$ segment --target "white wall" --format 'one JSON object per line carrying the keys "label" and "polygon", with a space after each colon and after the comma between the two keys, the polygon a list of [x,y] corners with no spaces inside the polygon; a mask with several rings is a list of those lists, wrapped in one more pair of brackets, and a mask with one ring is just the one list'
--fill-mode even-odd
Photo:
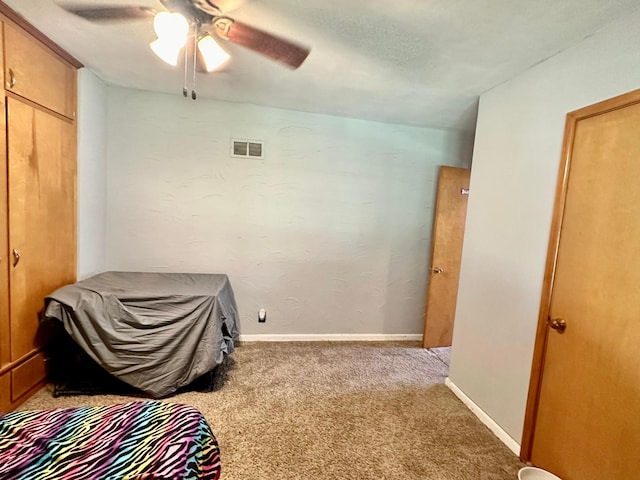
{"label": "white wall", "polygon": [[450,375],[452,381],[517,441],[521,440],[539,304],[566,113],[640,87],[640,9],[634,14],[604,28],[597,34],[481,97],[475,143],[466,228]]}
{"label": "white wall", "polygon": [[[240,104],[181,98],[178,85],[176,96],[109,87],[109,122],[107,258],[108,269],[161,271],[222,272],[230,275],[242,319],[243,334],[320,334],[324,333],[421,334],[437,165],[469,165],[473,138],[458,133],[384,124]],[[265,160],[231,158],[230,138],[245,138],[265,141]],[[257,324],[257,312],[260,307],[267,309],[267,324]]]}
{"label": "white wall", "polygon": [[104,270],[106,251],[105,245],[106,233],[105,229],[106,221],[107,120],[107,86],[87,69],[83,68],[78,74],[78,165],[77,188],[78,198],[77,231],[78,238],[77,267],[78,278],[82,279]]}

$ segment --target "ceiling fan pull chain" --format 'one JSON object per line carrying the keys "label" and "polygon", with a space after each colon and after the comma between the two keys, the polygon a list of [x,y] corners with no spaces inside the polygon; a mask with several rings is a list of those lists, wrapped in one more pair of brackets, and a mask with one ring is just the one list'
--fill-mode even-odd
{"label": "ceiling fan pull chain", "polygon": [[185,49],[184,58],[184,73],[183,92],[183,96],[186,98],[188,95],[188,89],[187,85],[188,79],[188,57],[187,49]]}
{"label": "ceiling fan pull chain", "polygon": [[196,91],[196,80],[197,58],[197,53],[198,31],[198,22],[194,22],[194,32],[193,55],[193,86],[191,94],[192,100],[196,100],[197,96]]}

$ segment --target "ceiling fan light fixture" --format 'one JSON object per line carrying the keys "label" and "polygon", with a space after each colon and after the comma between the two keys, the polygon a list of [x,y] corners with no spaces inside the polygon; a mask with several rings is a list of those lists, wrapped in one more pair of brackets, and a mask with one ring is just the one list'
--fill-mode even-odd
{"label": "ceiling fan light fixture", "polygon": [[230,57],[230,55],[220,47],[220,46],[210,35],[206,35],[198,41],[198,49],[204,61],[206,70],[210,72],[218,68],[226,62]]}
{"label": "ceiling fan light fixture", "polygon": [[171,41],[175,43],[181,43],[183,46],[186,41],[189,31],[189,23],[183,15],[179,13],[171,13],[166,11],[162,11],[154,16],[154,29],[157,35],[161,39]]}
{"label": "ceiling fan light fixture", "polygon": [[184,44],[161,38],[159,38],[149,44],[153,52],[161,59],[168,64],[173,66],[177,66],[181,48],[183,48]]}

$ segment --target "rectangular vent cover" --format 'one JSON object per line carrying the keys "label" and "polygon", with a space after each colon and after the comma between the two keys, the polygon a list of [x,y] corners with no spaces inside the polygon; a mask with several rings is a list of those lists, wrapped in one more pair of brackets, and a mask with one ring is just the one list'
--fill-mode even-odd
{"label": "rectangular vent cover", "polygon": [[234,157],[249,158],[264,159],[264,142],[251,140],[244,140],[232,139],[231,146],[231,155]]}

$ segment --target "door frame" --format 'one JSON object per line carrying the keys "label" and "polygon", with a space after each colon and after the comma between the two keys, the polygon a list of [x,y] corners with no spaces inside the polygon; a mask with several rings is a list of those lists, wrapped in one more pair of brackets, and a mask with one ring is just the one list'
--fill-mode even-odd
{"label": "door frame", "polygon": [[582,120],[640,103],[640,89],[614,97],[568,113],[566,118],[563,143],[548,247],[535,340],[532,364],[524,423],[520,454],[520,459],[526,462],[531,460],[537,413],[546,351],[548,330],[547,321],[549,314],[562,224],[563,222],[570,166],[577,123]]}

